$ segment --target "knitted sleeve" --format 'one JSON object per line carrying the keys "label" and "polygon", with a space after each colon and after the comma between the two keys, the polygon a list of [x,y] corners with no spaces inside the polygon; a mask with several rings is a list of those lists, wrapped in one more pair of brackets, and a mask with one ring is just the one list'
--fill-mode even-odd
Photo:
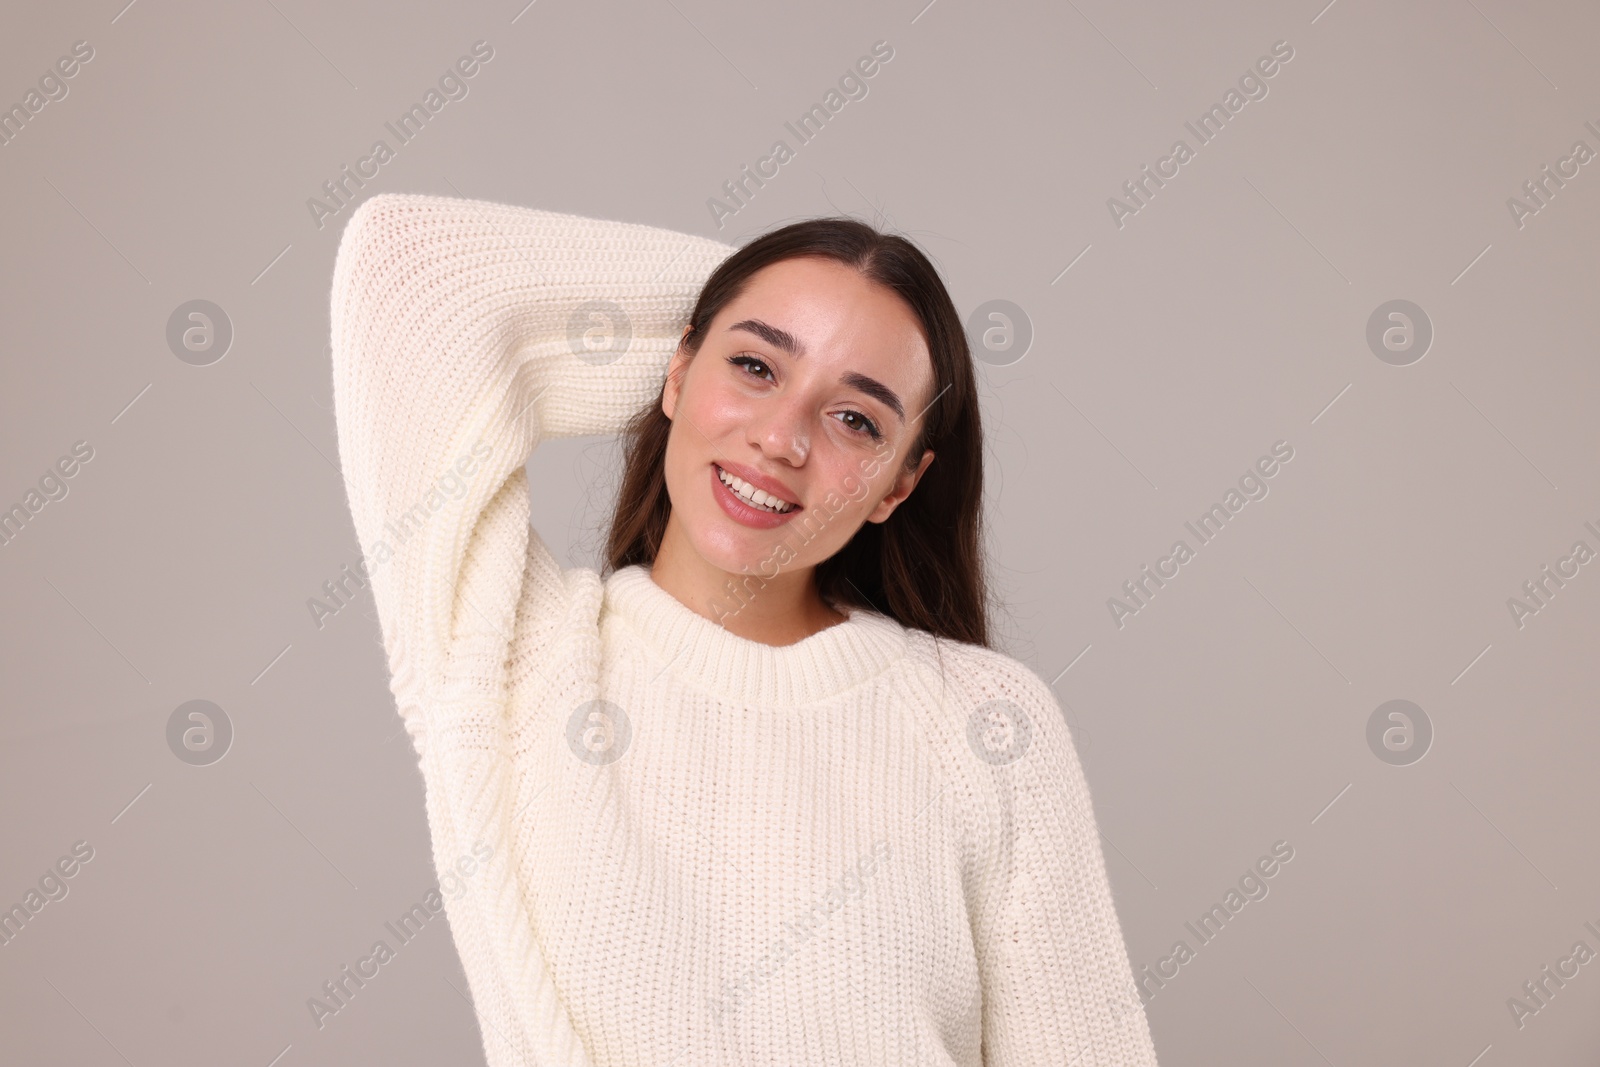
{"label": "knitted sleeve", "polygon": [[436,705],[505,693],[508,642],[520,608],[553,634],[565,608],[562,571],[528,523],[531,498],[521,468],[541,438],[614,432],[654,397],[704,279],[733,247],[666,229],[470,199],[412,194],[378,194],[363,202],[346,223],[335,260],[330,307],[333,385],[340,457],[352,516],[377,608],[394,696],[419,753]]}
{"label": "knitted sleeve", "polygon": [[984,1067],[1155,1067],[1156,1055],[1115,910],[1088,788],[1067,724],[1051,689],[1024,664],[993,654],[977,699],[967,710],[967,743],[992,780],[999,818],[980,820],[995,832],[990,854],[998,858],[978,903],[983,997],[982,1045]]}
{"label": "knitted sleeve", "polygon": [[[388,658],[392,691],[421,760],[436,870],[444,872],[479,842],[512,843],[508,746],[512,656],[544,679],[539,704],[568,701],[593,686],[596,658],[562,654],[597,643],[599,578],[585,569],[562,570],[529,525],[530,489],[520,470],[538,441],[557,436],[612,432],[657,395],[665,367],[707,274],[732,250],[727,245],[658,228],[459,198],[384,193],[364,201],[347,222],[335,257],[330,308],[333,384],[341,467]],[[483,1018],[486,1055],[493,1064],[534,1062],[585,1067],[590,1061],[561,1000],[533,927],[514,843],[480,873],[474,894],[447,902],[451,929]]]}

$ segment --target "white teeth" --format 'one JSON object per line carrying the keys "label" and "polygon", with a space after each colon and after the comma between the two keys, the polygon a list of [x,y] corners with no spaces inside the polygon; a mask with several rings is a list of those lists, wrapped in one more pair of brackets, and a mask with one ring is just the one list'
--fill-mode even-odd
{"label": "white teeth", "polygon": [[780,501],[775,497],[761,490],[757,489],[718,466],[717,471],[720,480],[742,498],[753,506],[780,513],[788,513],[795,505]]}

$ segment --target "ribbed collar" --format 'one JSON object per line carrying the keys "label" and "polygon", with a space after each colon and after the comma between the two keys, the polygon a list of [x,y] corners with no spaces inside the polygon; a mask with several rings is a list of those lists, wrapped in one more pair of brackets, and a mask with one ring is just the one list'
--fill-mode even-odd
{"label": "ribbed collar", "polygon": [[620,617],[672,673],[696,686],[729,699],[754,706],[795,705],[827,699],[882,672],[904,655],[908,643],[905,631],[897,621],[869,610],[846,606],[847,619],[788,646],[774,646],[733,635],[717,623],[694,612],[654,582],[647,567],[636,565],[617,570],[605,580],[606,609]]}

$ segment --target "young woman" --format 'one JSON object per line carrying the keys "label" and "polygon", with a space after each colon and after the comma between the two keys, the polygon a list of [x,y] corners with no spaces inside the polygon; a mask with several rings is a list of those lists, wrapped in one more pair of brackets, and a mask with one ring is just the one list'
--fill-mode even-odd
{"label": "young woman", "polygon": [[[334,265],[331,320],[339,446],[352,514],[379,613],[394,697],[421,761],[436,870],[458,890],[444,903],[466,972],[491,1065],[930,1064],[1006,1067],[1156,1063],[1111,897],[1089,795],[1070,736],[1050,689],[1024,665],[989,648],[979,531],[982,443],[973,368],[959,319],[936,271],[912,244],[847,218],[784,226],[741,247],[652,227],[459,198],[387,194],[368,199],[349,219]],[[559,566],[529,523],[528,453],[544,438],[625,431],[627,454],[602,573]]]}

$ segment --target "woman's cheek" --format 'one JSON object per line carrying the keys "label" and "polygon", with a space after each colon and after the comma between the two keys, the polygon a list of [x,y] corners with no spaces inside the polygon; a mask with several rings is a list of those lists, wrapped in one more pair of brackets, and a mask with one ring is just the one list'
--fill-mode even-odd
{"label": "woman's cheek", "polygon": [[732,424],[739,425],[749,416],[745,400],[735,390],[726,388],[711,388],[707,393],[696,417],[697,422],[718,424],[719,426]]}

